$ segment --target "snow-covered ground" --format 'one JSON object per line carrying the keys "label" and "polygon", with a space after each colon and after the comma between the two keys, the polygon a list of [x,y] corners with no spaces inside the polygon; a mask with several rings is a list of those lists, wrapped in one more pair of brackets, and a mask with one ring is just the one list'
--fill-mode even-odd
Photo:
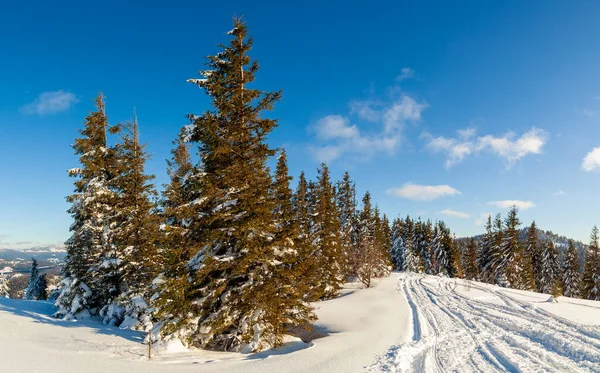
{"label": "snow-covered ground", "polygon": [[370,367],[370,371],[394,372],[600,372],[600,302],[586,301],[560,297],[554,303],[549,295],[500,288],[484,284],[459,280],[437,278],[432,276],[400,275],[399,286],[412,310],[412,340],[392,346]]}
{"label": "snow-covered ground", "polygon": [[146,360],[147,346],[140,344],[142,333],[105,326],[96,320],[69,322],[52,319],[52,305],[46,302],[0,299],[0,367],[7,372],[145,372],[413,372],[497,372],[600,372],[600,303],[560,297],[557,303],[548,302],[548,295],[504,289],[478,283],[428,276],[394,273],[388,278],[383,279],[372,289],[353,289],[349,285],[338,299],[315,304],[319,318],[315,331],[326,335],[307,344],[299,340],[291,339],[280,349],[245,355],[184,349],[181,345],[173,344],[156,346],[152,361]]}

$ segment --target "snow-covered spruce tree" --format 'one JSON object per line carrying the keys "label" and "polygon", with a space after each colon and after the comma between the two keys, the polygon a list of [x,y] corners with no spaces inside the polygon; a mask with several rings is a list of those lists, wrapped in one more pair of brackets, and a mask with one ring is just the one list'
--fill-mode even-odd
{"label": "snow-covered spruce tree", "polygon": [[394,269],[391,257],[392,237],[391,225],[389,220],[386,214],[383,214],[380,224],[381,234],[381,238],[383,255],[387,263],[388,271],[388,275],[393,268]]}
{"label": "snow-covered spruce tree", "polygon": [[10,294],[10,288],[8,279],[6,277],[3,272],[0,272],[0,298],[9,298]]}
{"label": "snow-covered spruce tree", "polygon": [[292,197],[292,203],[293,219],[297,222],[298,230],[297,236],[294,241],[299,256],[301,260],[298,266],[297,271],[302,274],[301,279],[302,283],[307,286],[306,290],[302,297],[304,299],[311,299],[313,295],[310,287],[315,285],[319,281],[316,277],[318,262],[318,258],[312,244],[310,234],[312,223],[310,215],[311,206],[309,206],[309,199],[312,199],[312,194],[309,188],[309,184],[306,179],[304,172],[301,172],[296,190]]}
{"label": "snow-covered spruce tree", "polygon": [[259,66],[247,56],[253,41],[248,38],[246,25],[236,18],[234,28],[228,34],[232,36],[230,43],[222,46],[222,51],[215,56],[208,56],[208,70],[201,72],[203,78],[190,80],[204,90],[212,100],[212,109],[195,119],[191,141],[198,144],[202,167],[196,186],[201,198],[196,201],[198,215],[189,225],[190,238],[201,245],[189,261],[190,277],[189,288],[184,293],[186,306],[190,311],[185,319],[178,322],[183,328],[170,333],[181,338],[190,345],[219,350],[249,350],[256,351],[281,344],[284,327],[289,323],[300,323],[301,316],[291,321],[289,315],[304,306],[303,300],[287,294],[275,294],[275,290],[283,291],[281,272],[284,268],[276,251],[274,217],[275,206],[270,195],[272,180],[266,162],[275,152],[266,144],[266,137],[277,124],[276,120],[261,117],[262,112],[272,109],[281,96],[281,92],[265,93],[247,86],[254,81]]}
{"label": "snow-covered spruce tree", "polygon": [[492,249],[494,245],[494,235],[491,215],[489,215],[485,226],[486,231],[483,236],[478,246],[477,260],[478,272],[479,270],[478,280],[487,283],[494,283],[494,277],[492,265]]}
{"label": "snow-covered spruce tree", "polygon": [[540,245],[537,231],[537,227],[534,220],[527,231],[527,236],[525,246],[525,252],[531,263],[532,270],[535,283],[535,289],[542,292],[542,266],[543,264],[541,254],[541,249]]}
{"label": "snow-covered spruce tree", "polygon": [[309,183],[310,188],[309,203],[309,213],[311,217],[310,238],[312,242],[312,249],[316,258],[316,270],[313,274],[313,285],[311,289],[311,300],[328,299],[335,297],[343,280],[340,232],[340,225],[336,206],[334,202],[333,188],[330,181],[329,168],[323,163],[318,171],[317,183]]}
{"label": "snow-covered spruce tree", "polygon": [[339,219],[341,228],[340,231],[341,247],[342,245],[343,272],[346,277],[356,276],[356,251],[353,242],[354,225],[356,218],[356,197],[355,184],[351,181],[349,173],[345,172],[342,180],[337,182],[336,195],[337,208],[339,215]]}
{"label": "snow-covered spruce tree", "polygon": [[471,238],[468,242],[466,247],[463,253],[463,270],[465,279],[470,280],[477,280],[479,276],[478,270],[477,257],[477,245],[475,239]]}
{"label": "snow-covered spruce tree", "polygon": [[517,289],[526,290],[532,290],[534,286],[533,277],[530,264],[528,267],[522,244],[519,238],[520,227],[521,223],[517,215],[518,211],[514,205],[510,210],[504,221],[503,239],[501,249],[499,252],[500,256],[500,261],[499,266],[506,281],[505,286]]}
{"label": "snow-covered spruce tree", "polygon": [[[120,133],[121,141],[116,147],[116,165],[118,171],[113,183],[118,195],[116,202],[115,226],[113,235],[114,249],[105,260],[115,263],[119,271],[112,276],[113,286],[117,290],[109,303],[99,311],[106,324],[121,325],[125,319],[126,327],[137,327],[145,313],[150,295],[152,281],[158,273],[161,263],[157,248],[160,240],[159,233],[159,217],[156,213],[156,193],[152,182],[154,175],[145,175],[145,163],[149,156],[145,149],[146,145],[140,143],[137,117],[131,122],[122,124],[112,129],[113,133]],[[146,329],[151,325],[147,322]]]}
{"label": "snow-covered spruce tree", "polygon": [[405,267],[404,269],[407,271],[417,273],[421,273],[425,272],[425,266],[422,258],[415,243],[415,237],[416,223],[407,216],[405,220],[404,226],[403,239],[405,249],[404,250],[405,255],[404,259]]}
{"label": "snow-covered spruce tree", "polygon": [[426,223],[419,220],[414,224],[414,245],[420,259],[424,267],[425,273],[432,274],[432,269],[433,270],[431,258],[432,254],[431,250],[432,248],[431,242],[432,244],[433,232],[431,222],[429,221]]}
{"label": "snow-covered spruce tree", "polygon": [[551,240],[547,240],[542,246],[540,254],[540,286],[539,291],[550,295],[561,280],[559,272],[558,254],[554,244]]}
{"label": "snow-covered spruce tree", "polygon": [[460,251],[449,229],[444,222],[438,222],[438,229],[440,236],[439,251],[437,260],[439,264],[440,274],[450,277],[462,277],[462,267],[460,261]]}
{"label": "snow-covered spruce tree", "polygon": [[34,285],[32,293],[33,293],[33,299],[38,300],[44,300],[48,299],[48,288],[47,275],[45,274],[41,274],[43,275],[40,275],[37,281]]}
{"label": "snow-covered spruce tree", "polygon": [[67,197],[67,201],[72,204],[69,211],[74,221],[70,228],[72,235],[66,242],[67,257],[64,269],[65,277],[61,284],[62,290],[55,303],[58,309],[54,316],[69,318],[85,317],[95,313],[115,295],[118,289],[114,288],[114,278],[120,263],[105,261],[115,249],[113,238],[115,200],[117,196],[112,185],[115,174],[114,159],[114,149],[107,147],[107,132],[108,124],[103,97],[100,93],[95,99],[96,111],[89,113],[80,132],[82,137],[76,139],[73,147],[80,160],[81,167],[69,170],[69,175],[76,178],[74,194]]}
{"label": "snow-covered spruce tree", "polygon": [[[197,214],[196,210],[198,197],[194,191],[197,179],[201,178],[202,171],[194,168],[189,151],[189,145],[186,141],[189,135],[188,130],[184,126],[177,137],[173,142],[174,147],[171,151],[171,159],[167,161],[167,170],[170,180],[169,184],[164,185],[161,200],[163,223],[160,230],[163,234],[163,243],[162,248],[159,252],[163,266],[162,272],[153,282],[155,292],[151,299],[150,308],[153,312],[153,316],[161,322],[156,324],[152,334],[158,338],[161,334],[176,337],[180,331],[194,330],[197,326],[188,316],[193,312],[194,306],[189,297],[190,286],[189,282],[190,270],[188,263],[194,253],[199,251],[202,246],[198,241],[194,241],[189,228]],[[183,334],[181,338],[185,339],[187,335]]]}
{"label": "snow-covered spruce tree", "polygon": [[[283,149],[278,158],[271,196],[273,200],[274,210],[273,222],[275,227],[273,246],[276,261],[281,263],[274,270],[272,286],[265,289],[271,293],[265,296],[266,299],[275,299],[277,304],[270,307],[279,307],[281,322],[273,327],[282,328],[292,325],[300,325],[316,319],[309,305],[301,301],[309,291],[309,283],[303,280],[311,275],[310,271],[314,271],[314,267],[310,266],[311,258],[307,258],[308,254],[305,246],[303,246],[304,240],[300,236],[299,222],[295,218],[295,214],[292,205],[292,191],[289,184],[292,179],[289,175],[286,153]],[[285,329],[275,331],[275,336],[283,336]],[[276,344],[281,344],[283,340],[278,340]]]}
{"label": "snow-covered spruce tree", "polygon": [[38,263],[36,259],[32,257],[32,266],[30,271],[30,275],[26,289],[25,288],[23,299],[28,300],[32,300],[36,299],[36,290],[38,286],[40,275],[38,268]]}
{"label": "snow-covered spruce tree", "polygon": [[[505,242],[503,222],[500,213],[495,216],[492,228],[492,236],[493,234],[492,244],[489,251],[489,256],[488,269],[492,283],[503,286],[510,286],[506,276],[506,267],[508,258],[505,255],[504,248]],[[519,240],[515,239],[517,243]]]}
{"label": "snow-covered spruce tree", "polygon": [[404,270],[405,268],[404,257],[405,259],[405,246],[403,236],[404,225],[404,221],[399,218],[395,218],[392,224],[391,232],[391,236],[392,244],[390,249],[390,253],[392,264],[395,270]]}
{"label": "snow-covered spruce tree", "polygon": [[600,251],[599,240],[600,240],[598,227],[594,225],[590,237],[590,244],[586,255],[583,275],[581,283],[582,289],[581,294],[584,299],[596,300],[600,300]]}
{"label": "snow-covered spruce tree", "polygon": [[433,227],[431,243],[430,244],[432,274],[446,275],[445,266],[447,262],[447,259],[441,245],[442,233],[439,228],[437,221]]}
{"label": "snow-covered spruce tree", "polygon": [[366,192],[362,200],[363,207],[359,216],[359,239],[357,277],[363,284],[367,288],[371,286],[371,280],[375,275],[379,261],[377,257],[377,250],[375,240],[375,221],[373,217],[373,213],[371,204],[370,193]]}
{"label": "snow-covered spruce tree", "polygon": [[580,296],[580,287],[581,277],[578,253],[575,248],[573,241],[569,239],[569,245],[567,253],[564,261],[563,274],[564,291],[564,295],[568,297],[572,297],[576,298]]}

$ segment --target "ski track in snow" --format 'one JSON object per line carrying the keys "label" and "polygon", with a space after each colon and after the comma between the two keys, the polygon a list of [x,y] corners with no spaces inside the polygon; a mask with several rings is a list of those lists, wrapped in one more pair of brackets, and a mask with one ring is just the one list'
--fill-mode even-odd
{"label": "ski track in snow", "polygon": [[[367,368],[369,372],[550,372],[600,372],[600,329],[593,326],[583,326],[535,307],[510,295],[510,291],[472,284],[467,286],[465,281],[421,275],[405,274],[399,278],[398,289],[405,297],[412,313],[413,340],[392,347],[373,364]],[[471,288],[486,296],[475,297],[467,296]],[[494,298],[497,302],[488,302]]]}

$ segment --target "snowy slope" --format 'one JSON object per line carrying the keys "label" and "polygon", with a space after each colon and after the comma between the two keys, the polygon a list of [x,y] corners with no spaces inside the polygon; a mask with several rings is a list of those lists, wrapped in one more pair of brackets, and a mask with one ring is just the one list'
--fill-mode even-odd
{"label": "snowy slope", "polygon": [[188,350],[175,343],[156,347],[152,361],[146,360],[147,347],[139,343],[143,334],[105,326],[94,320],[67,322],[51,318],[52,306],[46,302],[0,299],[0,367],[7,372],[154,372],[460,372],[600,372],[600,303],[560,297],[557,303],[548,302],[548,295],[499,288],[488,285],[430,276],[394,273],[371,289],[345,289],[340,298],[315,304],[319,318],[316,329],[320,334],[329,334],[308,344],[292,338],[280,349],[249,355]]}
{"label": "snowy slope", "polygon": [[505,289],[483,284],[428,276],[407,275],[400,278],[400,287],[411,308],[414,320],[412,341],[393,346],[370,367],[370,371],[396,372],[600,372],[600,302],[585,301],[560,297],[557,303],[549,302],[549,295]]}
{"label": "snowy slope", "polygon": [[101,325],[98,321],[66,322],[51,318],[52,307],[49,303],[6,299],[0,299],[0,367],[8,372],[123,372],[287,372],[361,372],[374,361],[376,354],[409,337],[410,324],[408,306],[397,290],[398,274],[380,281],[375,288],[365,290],[345,289],[338,299],[314,304],[319,318],[317,325],[318,332],[330,334],[307,344],[299,340],[292,341],[278,350],[249,355],[203,351],[186,351],[174,344],[154,352],[155,358],[149,363],[145,357],[147,346],[139,344],[142,334]]}

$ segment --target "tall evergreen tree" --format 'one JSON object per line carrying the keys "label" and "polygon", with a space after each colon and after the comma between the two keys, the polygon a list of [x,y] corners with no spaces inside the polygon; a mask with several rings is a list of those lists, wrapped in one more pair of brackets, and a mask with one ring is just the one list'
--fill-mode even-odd
{"label": "tall evergreen tree", "polygon": [[411,272],[417,273],[421,273],[425,271],[425,266],[418,250],[415,244],[415,229],[416,223],[407,216],[405,220],[403,234],[402,233],[403,238],[404,254],[404,270]]}
{"label": "tall evergreen tree", "polygon": [[314,293],[313,299],[328,299],[334,297],[343,281],[340,233],[339,234],[340,226],[336,207],[334,203],[333,192],[333,188],[331,184],[328,167],[323,163],[318,171],[318,178],[317,183],[313,185],[312,192],[314,198],[312,212],[312,226],[310,230],[310,234],[313,246],[318,263],[315,278],[319,280],[312,289]]}
{"label": "tall evergreen tree", "polygon": [[593,300],[600,300],[600,248],[599,243],[600,237],[598,227],[594,225],[590,237],[590,243],[585,260],[584,272],[581,283],[582,285],[582,294],[583,298]]}
{"label": "tall evergreen tree", "polygon": [[356,197],[355,184],[351,181],[349,173],[345,172],[342,180],[337,183],[336,194],[336,199],[340,225],[340,235],[342,248],[343,270],[346,277],[352,276],[356,275],[356,266],[353,262],[355,259],[355,251],[353,245],[354,224],[356,216]]}
{"label": "tall evergreen tree", "polygon": [[569,245],[564,264],[563,273],[564,291],[564,295],[568,297],[575,297],[575,298],[580,296],[580,286],[581,277],[579,260],[577,251],[576,250],[573,241],[569,239]]}
{"label": "tall evergreen tree", "polygon": [[37,299],[37,290],[39,286],[40,274],[38,268],[38,263],[36,259],[32,257],[32,266],[30,271],[30,275],[27,286],[24,293],[23,299],[28,300],[32,300]]}
{"label": "tall evergreen tree", "polygon": [[[191,141],[198,144],[202,167],[197,189],[202,197],[196,202],[198,213],[197,218],[190,223],[191,237],[200,247],[189,262],[190,274],[190,289],[184,292],[190,313],[185,320],[178,320],[176,324],[182,326],[175,334],[192,345],[221,350],[248,350],[257,351],[269,346],[281,345],[285,325],[307,323],[307,312],[293,312],[305,308],[303,301],[288,294],[274,294],[276,290],[286,289],[280,283],[283,264],[273,245],[276,230],[273,223],[275,207],[270,194],[272,180],[266,162],[275,152],[267,145],[266,138],[277,124],[276,120],[261,117],[263,111],[272,109],[281,96],[281,92],[267,93],[247,87],[254,80],[259,65],[247,55],[252,45],[252,40],[248,38],[246,25],[236,18],[233,30],[229,32],[233,39],[218,55],[208,57],[209,70],[201,72],[203,78],[189,80],[205,90],[211,99],[213,108],[194,120]],[[334,200],[329,188],[329,205]],[[336,236],[331,242],[340,243]],[[330,214],[336,215],[332,208]]]}
{"label": "tall evergreen tree", "polygon": [[81,314],[89,315],[89,311],[97,310],[105,305],[115,293],[111,274],[119,263],[109,260],[114,249],[114,208],[117,195],[114,189],[113,182],[115,175],[115,153],[113,148],[109,148],[107,144],[108,121],[105,112],[104,98],[100,93],[96,98],[96,111],[89,113],[80,132],[82,137],[76,139],[73,147],[82,166],[69,170],[69,175],[76,178],[74,194],[67,197],[67,201],[72,204],[69,211],[74,221],[70,228],[72,235],[66,242],[67,256],[64,269],[65,277],[61,284],[62,290],[55,303],[58,308],[56,317],[74,318]]}
{"label": "tall evergreen tree", "polygon": [[113,251],[109,253],[108,261],[114,263],[110,277],[114,290],[111,303],[104,306],[100,311],[105,323],[120,325],[127,316],[130,327],[137,323],[144,313],[151,291],[150,284],[159,272],[162,265],[157,248],[160,239],[158,230],[160,222],[155,201],[157,195],[152,182],[154,176],[145,174],[145,163],[149,156],[145,149],[145,145],[140,143],[137,117],[131,122],[122,124],[112,129],[112,133],[121,133],[121,142],[116,147],[116,166],[118,171],[113,183],[117,192],[114,237]]}
{"label": "tall evergreen tree", "polygon": [[0,271],[0,298],[8,298],[10,295],[10,288],[8,280],[2,271],[1,273]]}
{"label": "tall evergreen tree", "polygon": [[490,283],[494,283],[493,260],[494,234],[491,216],[489,214],[485,227],[486,231],[483,236],[478,247],[477,261],[479,272],[479,281]]}
{"label": "tall evergreen tree", "polygon": [[535,220],[528,229],[527,232],[527,238],[525,244],[526,248],[525,252],[531,263],[532,270],[535,283],[535,289],[541,292],[542,284],[542,267],[543,263],[542,261],[540,244],[539,242],[537,228]]}
{"label": "tall evergreen tree", "polygon": [[425,273],[431,274],[433,269],[431,257],[432,255],[431,250],[431,246],[433,235],[431,223],[429,222],[426,223],[419,220],[415,223],[414,228],[414,245],[420,259],[423,265]]}
{"label": "tall evergreen tree", "polygon": [[[184,126],[173,143],[174,147],[171,151],[171,159],[167,161],[167,170],[170,180],[169,184],[164,185],[161,202],[162,212],[164,223],[161,227],[163,247],[160,251],[161,261],[164,267],[162,272],[155,281],[155,294],[152,298],[152,305],[155,317],[162,322],[156,326],[160,332],[168,335],[174,333],[183,327],[188,320],[188,315],[194,311],[193,305],[189,300],[189,283],[190,269],[188,265],[193,253],[200,249],[200,243],[191,239],[189,227],[197,214],[196,210],[198,195],[194,190],[195,182],[201,173],[194,168],[189,151],[189,145],[186,141],[189,134]],[[187,325],[191,330],[195,325]]]}
{"label": "tall evergreen tree", "polygon": [[517,215],[518,209],[513,205],[505,219],[504,224],[503,240],[500,252],[500,260],[499,267],[506,280],[506,286],[517,289],[528,290],[532,290],[532,281],[533,277],[531,272],[531,268],[527,266],[523,248],[519,238],[520,226],[521,223]]}
{"label": "tall evergreen tree", "polygon": [[404,238],[404,222],[401,218],[397,218],[393,220],[391,232],[392,245],[390,250],[390,254],[392,262],[394,269],[399,270],[405,270],[405,250],[406,250]]}
{"label": "tall evergreen tree", "polygon": [[558,255],[554,243],[549,240],[542,245],[542,249],[540,253],[540,286],[539,291],[543,293],[552,294],[554,289],[557,287],[560,280],[559,271]]}
{"label": "tall evergreen tree", "polygon": [[471,238],[468,243],[466,248],[463,253],[463,263],[464,277],[469,280],[474,280],[478,279],[479,273],[478,274],[477,253],[477,245],[475,239]]}

